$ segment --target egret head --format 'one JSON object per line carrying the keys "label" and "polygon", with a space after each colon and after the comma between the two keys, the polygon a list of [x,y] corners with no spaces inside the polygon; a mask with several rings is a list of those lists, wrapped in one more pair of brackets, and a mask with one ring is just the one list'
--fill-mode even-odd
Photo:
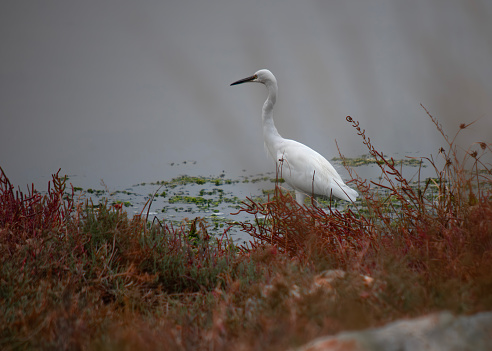
{"label": "egret head", "polygon": [[272,84],[273,82],[276,86],[276,79],[274,75],[268,70],[267,69],[263,69],[258,71],[253,75],[249,77],[242,79],[239,80],[229,85],[231,85],[231,86],[249,82],[253,82],[262,83],[266,85]]}

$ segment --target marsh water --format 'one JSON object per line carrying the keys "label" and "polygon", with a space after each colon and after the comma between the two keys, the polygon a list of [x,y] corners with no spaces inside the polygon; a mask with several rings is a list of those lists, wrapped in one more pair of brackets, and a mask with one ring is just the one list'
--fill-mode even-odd
{"label": "marsh water", "polygon": [[[141,215],[151,221],[158,220],[174,227],[187,226],[197,217],[203,218],[208,224],[208,232],[216,236],[221,236],[226,232],[229,237],[237,243],[248,242],[251,238],[248,234],[241,232],[239,226],[235,226],[233,222],[254,222],[256,217],[246,212],[238,212],[244,202],[249,202],[248,198],[260,202],[266,202],[273,193],[276,182],[275,172],[271,172],[249,175],[232,176],[224,172],[215,175],[205,176],[197,176],[181,175],[171,179],[157,180],[142,183],[138,183],[128,187],[110,189],[102,182],[99,187],[89,188],[83,188],[77,185],[78,176],[72,176],[69,181],[74,185],[78,198],[82,201],[89,199],[95,204],[106,201],[111,205],[118,204],[127,212],[128,216]],[[435,171],[423,163],[421,168],[419,163],[411,159],[404,159],[405,164],[401,166],[402,173],[410,183],[416,184],[428,177],[435,177]],[[352,164],[352,168],[360,177],[378,182],[382,182],[380,168],[373,163],[369,162],[367,157],[347,160]],[[331,161],[346,181],[350,179],[348,174],[338,158]],[[331,204],[342,212],[348,203],[344,201],[336,201]],[[292,190],[286,183],[279,185],[286,191]],[[322,201],[321,206],[328,206],[328,201]]]}

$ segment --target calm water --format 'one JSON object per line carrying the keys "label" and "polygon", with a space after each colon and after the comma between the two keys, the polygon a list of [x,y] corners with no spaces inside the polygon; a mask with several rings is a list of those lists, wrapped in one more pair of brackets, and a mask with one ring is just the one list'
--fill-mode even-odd
{"label": "calm water", "polygon": [[118,0],[66,2],[62,1],[27,1],[6,1],[0,13],[0,164],[13,183],[21,186],[33,182],[44,188],[51,174],[61,168],[63,173],[77,175],[79,187],[99,187],[99,179],[103,179],[111,190],[124,189],[135,183],[168,180],[180,175],[220,175],[223,169],[231,179],[271,171],[273,165],[265,156],[261,131],[261,107],[266,97],[265,87],[255,84],[230,87],[231,82],[250,75],[262,68],[269,68],[278,79],[279,94],[275,110],[275,122],[281,135],[306,144],[329,159],[338,156],[335,139],[346,156],[355,157],[368,151],[345,118],[348,114],[359,121],[378,150],[391,154],[413,151],[425,156],[446,145],[423,109],[421,103],[441,122],[446,132],[452,137],[462,123],[478,122],[466,129],[457,142],[465,149],[475,141],[492,142],[492,44],[492,0],[446,1],[428,0],[398,1],[376,0],[247,2],[239,0],[142,1]]}
{"label": "calm water", "polygon": [[[106,189],[104,185],[94,188],[88,188],[77,191],[82,199],[91,199],[95,203],[107,199],[109,203],[121,203],[130,217],[137,214],[148,215],[150,222],[156,218],[176,227],[182,225],[187,221],[199,217],[206,219],[209,225],[209,232],[219,236],[235,221],[249,222],[254,221],[254,216],[244,212],[237,214],[242,202],[248,197],[264,203],[275,187],[275,173],[269,173],[231,177],[226,172],[214,176],[204,177],[181,176],[173,179],[157,180],[116,189]],[[353,168],[362,177],[379,181],[380,169],[375,165],[366,165]],[[227,232],[236,243],[250,240],[249,235],[240,231],[238,227],[233,227]],[[417,181],[419,168],[407,166],[402,169],[408,180]],[[435,175],[431,168],[427,167],[421,169],[421,180]],[[332,161],[344,179],[349,180],[346,170],[338,162]],[[72,176],[69,181],[77,187],[77,176]],[[341,200],[337,205],[341,210],[347,203]],[[145,206],[153,196],[150,209]],[[290,190],[289,186],[284,183],[283,187]]]}

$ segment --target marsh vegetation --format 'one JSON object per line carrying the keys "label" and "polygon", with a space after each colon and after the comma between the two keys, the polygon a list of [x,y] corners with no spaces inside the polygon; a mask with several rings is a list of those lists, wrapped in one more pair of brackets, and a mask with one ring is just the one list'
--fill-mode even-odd
{"label": "marsh vegetation", "polygon": [[[401,165],[374,148],[371,141],[356,121],[347,117],[368,149],[368,160],[380,169],[380,178],[369,180],[359,177],[350,161],[340,155],[361,195],[360,202],[341,206],[300,206],[279,182],[271,182],[271,176],[260,176],[272,186],[272,191],[257,197],[237,198],[224,187],[240,183],[222,176],[214,178],[184,177],[152,185],[156,189],[147,195],[147,205],[132,215],[124,209],[134,206],[131,200],[112,201],[108,196],[96,203],[93,197],[82,199],[59,172],[54,174],[46,193],[32,187],[26,192],[16,189],[2,171],[0,182],[0,349],[87,349],[106,350],[125,349],[226,350],[239,348],[245,350],[282,350],[300,345],[318,336],[376,326],[404,317],[417,316],[434,311],[447,310],[461,315],[492,309],[492,217],[491,166],[485,161],[491,151],[489,143],[479,142],[464,150],[457,149],[454,138],[449,138],[435,118],[428,114],[443,137],[443,148],[437,156],[417,158],[419,167],[425,162],[435,176],[408,180],[401,174]],[[179,222],[165,219],[178,206],[192,205],[201,210],[222,212],[221,203],[234,208],[238,214],[235,220],[226,219],[219,225],[193,213]],[[249,240],[235,241],[228,234],[232,225],[249,235]],[[198,194],[177,193],[173,191],[187,184],[195,184]],[[164,209],[162,218],[149,214]],[[129,189],[125,195],[134,196],[135,190]]]}

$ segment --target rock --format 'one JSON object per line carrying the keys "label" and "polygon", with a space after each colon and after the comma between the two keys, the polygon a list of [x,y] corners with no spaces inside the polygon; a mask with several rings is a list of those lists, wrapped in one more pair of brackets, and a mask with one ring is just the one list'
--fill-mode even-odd
{"label": "rock", "polygon": [[448,312],[443,312],[409,320],[402,320],[391,323],[383,327],[354,332],[343,332],[334,336],[318,338],[297,350],[301,351],[406,351],[455,351],[468,350],[479,351],[492,350],[492,312],[484,312],[469,316],[455,316]]}

